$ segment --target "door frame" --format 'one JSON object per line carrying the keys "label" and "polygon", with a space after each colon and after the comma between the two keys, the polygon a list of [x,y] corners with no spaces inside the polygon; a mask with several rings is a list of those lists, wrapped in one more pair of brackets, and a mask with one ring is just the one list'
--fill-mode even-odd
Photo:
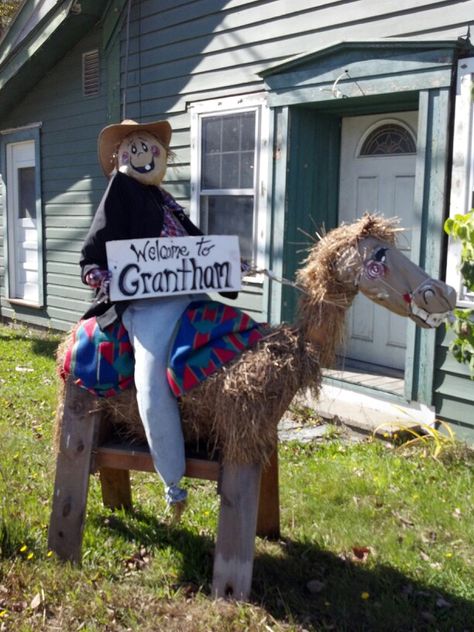
{"label": "door frame", "polygon": [[[429,42],[381,40],[370,42],[343,42],[276,66],[261,73],[269,91],[269,103],[275,114],[276,141],[274,166],[273,227],[283,226],[283,231],[272,231],[271,266],[275,273],[291,279],[301,262],[301,236],[295,240],[299,227],[314,232],[314,220],[327,219],[325,227],[330,228],[338,223],[337,202],[330,195],[325,198],[326,206],[319,212],[318,205],[322,198],[315,193],[302,199],[298,194],[305,182],[305,173],[312,171],[338,187],[339,175],[339,160],[329,165],[328,154],[341,137],[336,123],[344,116],[355,116],[359,114],[388,114],[403,110],[418,110],[417,149],[415,176],[415,211],[421,218],[421,226],[413,231],[412,258],[433,277],[442,278],[446,242],[442,228],[448,207],[449,163],[451,143],[453,72],[463,45],[456,41]],[[432,331],[419,329],[409,320],[407,330],[407,347],[405,371],[405,390],[403,398],[386,392],[386,399],[398,402],[414,401],[431,406],[433,401],[433,385],[436,351],[436,338]],[[273,323],[292,318],[297,297],[271,284],[269,312]],[[298,151],[307,144],[308,135],[325,117],[330,117],[334,124],[325,141],[316,139],[316,146],[310,154],[311,164],[298,159]],[[350,385],[351,390],[374,392],[366,387]],[[308,125],[301,124],[304,118],[314,121]],[[339,382],[339,386],[348,388],[347,383]],[[333,89],[337,81],[338,91]]]}
{"label": "door frame", "polygon": [[[1,153],[0,166],[2,177],[1,182],[2,192],[4,229],[3,240],[5,267],[4,286],[2,293],[2,299],[14,306],[37,309],[45,306],[44,259],[44,238],[42,204],[41,177],[40,152],[40,133],[41,123],[35,123],[28,126],[12,129],[0,130],[0,149]],[[11,269],[12,252],[11,236],[15,233],[11,226],[12,220],[8,202],[8,168],[7,145],[19,143],[29,141],[34,141],[36,205],[38,256],[38,303],[19,299],[11,295],[14,285],[11,281],[15,274]]]}

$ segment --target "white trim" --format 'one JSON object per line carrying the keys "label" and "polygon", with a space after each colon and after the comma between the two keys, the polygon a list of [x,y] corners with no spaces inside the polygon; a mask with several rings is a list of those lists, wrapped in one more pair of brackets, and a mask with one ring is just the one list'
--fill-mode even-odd
{"label": "white trim", "polygon": [[[366,158],[373,158],[374,156],[361,155],[361,151],[366,140],[371,133],[377,128],[392,124],[398,125],[410,133],[416,146],[417,142],[416,132],[403,120],[396,118],[387,118],[371,124],[361,137],[357,145],[355,152],[355,157],[363,159]],[[399,154],[402,155],[415,155],[416,151],[412,154]],[[386,155],[384,154],[375,156],[378,157],[383,157]],[[393,154],[386,154],[390,157],[393,157]]]}
{"label": "white trim", "polygon": [[27,130],[41,128],[43,123],[41,122],[36,122],[30,124],[13,128],[11,128],[0,130],[0,135],[6,135]]}
{"label": "white trim", "polygon": [[[269,158],[271,150],[270,135],[270,111],[265,93],[225,98],[190,104],[189,109],[191,116],[191,188],[190,215],[193,222],[199,225],[200,221],[200,195],[255,195],[254,210],[254,254],[256,267],[265,267],[268,207]],[[208,116],[224,115],[244,111],[256,111],[256,163],[254,189],[236,189],[214,190],[200,189],[199,185],[201,178],[201,148],[202,144],[201,129],[201,121]],[[252,282],[256,281],[254,276]]]}
{"label": "white trim", "polygon": [[[453,159],[449,216],[452,217],[457,214],[466,214],[474,205],[474,104],[472,100],[472,90],[474,83],[474,57],[459,60],[458,65],[457,90],[455,100],[455,113],[453,143]],[[453,240],[450,236],[448,245],[446,281],[456,289],[458,294],[458,305],[464,307],[474,307],[474,296],[467,293],[462,281],[459,269],[461,246],[459,240]]]}

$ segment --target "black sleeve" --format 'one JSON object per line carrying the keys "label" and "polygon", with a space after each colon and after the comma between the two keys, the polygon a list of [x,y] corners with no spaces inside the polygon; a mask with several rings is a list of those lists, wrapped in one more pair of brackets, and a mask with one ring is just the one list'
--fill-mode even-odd
{"label": "black sleeve", "polygon": [[111,240],[127,238],[129,228],[126,211],[128,196],[127,192],[121,184],[120,178],[114,176],[111,180],[96,212],[82,248],[80,261],[82,282],[85,282],[85,277],[89,271],[95,268],[107,269],[106,242]]}

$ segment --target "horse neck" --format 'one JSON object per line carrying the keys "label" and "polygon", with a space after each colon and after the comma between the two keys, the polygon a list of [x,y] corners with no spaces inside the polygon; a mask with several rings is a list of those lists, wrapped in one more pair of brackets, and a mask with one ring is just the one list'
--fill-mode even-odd
{"label": "horse neck", "polygon": [[352,303],[357,293],[356,286],[345,287],[341,284],[336,284],[336,287],[324,289],[315,292],[307,287],[299,302],[298,315],[298,324],[304,339],[319,348],[321,367],[329,367],[333,365],[337,349],[341,346],[344,340],[345,326],[345,313]]}

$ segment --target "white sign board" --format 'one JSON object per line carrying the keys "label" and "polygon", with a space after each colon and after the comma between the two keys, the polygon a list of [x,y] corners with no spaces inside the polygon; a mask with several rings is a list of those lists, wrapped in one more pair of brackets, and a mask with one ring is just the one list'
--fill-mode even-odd
{"label": "white sign board", "polygon": [[112,275],[110,283],[110,298],[114,301],[138,299],[172,295],[202,293],[217,291],[239,291],[241,286],[239,241],[237,236],[206,236],[195,237],[175,237],[108,241],[106,244],[108,268]]}

